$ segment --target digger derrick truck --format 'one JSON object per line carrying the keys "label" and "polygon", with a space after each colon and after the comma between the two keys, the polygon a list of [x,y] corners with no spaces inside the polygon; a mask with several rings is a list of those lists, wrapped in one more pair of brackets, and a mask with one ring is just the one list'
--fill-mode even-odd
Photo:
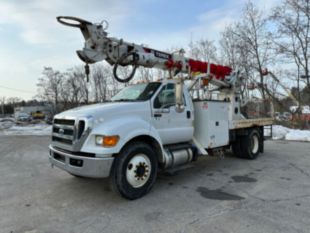
{"label": "digger derrick truck", "polygon": [[[201,155],[223,155],[225,150],[231,148],[235,156],[248,159],[255,159],[264,149],[264,127],[273,125],[272,108],[267,111],[268,115],[254,116],[248,113],[257,111],[259,104],[251,102],[244,94],[245,84],[245,78],[237,71],[233,71],[230,67],[218,65],[186,58],[183,51],[176,53],[168,53],[108,36],[107,30],[107,23],[95,24],[79,18],[65,16],[61,16],[56,19],[65,25],[79,28],[84,36],[85,44],[82,50],[77,51],[79,58],[86,63],[86,75],[89,71],[88,65],[104,60],[113,66],[114,77],[120,82],[129,82],[134,76],[135,71],[138,66],[168,70],[170,78],[152,82],[139,83],[125,87],[108,102],[75,108],[58,114],[53,118],[52,140],[49,147],[50,151],[49,159],[52,165],[60,168],[75,176],[99,178],[109,177],[115,190],[128,199],[136,199],[146,194],[152,188],[159,170],[170,169],[196,160]],[[117,73],[118,66],[133,66],[131,74],[127,77],[119,77]]]}

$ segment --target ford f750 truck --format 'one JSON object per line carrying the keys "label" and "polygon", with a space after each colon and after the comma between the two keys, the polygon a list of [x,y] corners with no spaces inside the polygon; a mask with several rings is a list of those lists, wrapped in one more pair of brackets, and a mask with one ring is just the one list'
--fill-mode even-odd
{"label": "ford f750 truck", "polygon": [[[161,80],[154,82],[145,82],[127,86],[112,98],[110,102],[81,107],[62,112],[54,117],[49,159],[52,165],[60,168],[75,176],[99,178],[110,177],[113,187],[124,197],[128,199],[136,199],[146,194],[152,187],[156,179],[158,171],[176,167],[197,160],[198,156],[210,154],[221,154],[230,147],[236,156],[248,159],[255,159],[264,149],[264,127],[273,124],[272,108],[267,109],[243,97],[242,90],[244,77],[237,71],[233,71],[228,67],[193,60],[185,58],[182,53],[176,54],[171,54],[143,47],[143,46],[108,37],[103,26],[73,17],[58,17],[59,21],[64,24],[80,28],[85,38],[85,46],[83,50],[78,52],[79,57],[88,64],[103,60],[107,61],[114,66],[115,78],[121,82],[128,81],[133,77],[136,66],[155,67],[168,70],[172,73],[171,78]],[[117,76],[117,65],[130,65],[134,67],[132,74],[124,80]],[[268,114],[263,116],[252,113],[258,112],[258,107]],[[77,24],[70,23],[73,19]],[[180,75],[188,72],[187,76]]]}

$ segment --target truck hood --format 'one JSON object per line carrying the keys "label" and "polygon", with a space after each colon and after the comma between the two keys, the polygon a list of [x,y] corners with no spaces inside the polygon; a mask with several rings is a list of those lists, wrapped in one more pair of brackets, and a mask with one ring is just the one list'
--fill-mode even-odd
{"label": "truck hood", "polygon": [[145,101],[141,102],[111,102],[91,105],[79,107],[65,111],[56,115],[55,118],[64,118],[62,119],[69,118],[93,118],[100,121],[104,119],[109,118],[116,116],[131,115],[138,115],[142,116],[149,112],[150,115],[150,105],[149,101]]}

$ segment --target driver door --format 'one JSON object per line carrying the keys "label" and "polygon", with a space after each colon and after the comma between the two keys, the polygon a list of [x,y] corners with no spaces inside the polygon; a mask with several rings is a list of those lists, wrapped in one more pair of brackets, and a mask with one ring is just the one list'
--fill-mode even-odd
{"label": "driver door", "polygon": [[194,129],[193,128],[193,115],[190,109],[189,110],[189,105],[184,102],[185,108],[183,112],[177,112],[175,108],[175,83],[169,83],[163,86],[161,90],[153,100],[152,107],[152,116],[151,120],[154,127],[158,132],[164,145],[190,141],[192,138]]}

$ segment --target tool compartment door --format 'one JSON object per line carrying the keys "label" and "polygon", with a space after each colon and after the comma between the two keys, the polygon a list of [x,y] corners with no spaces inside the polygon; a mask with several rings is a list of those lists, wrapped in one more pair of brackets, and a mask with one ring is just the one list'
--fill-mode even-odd
{"label": "tool compartment door", "polygon": [[194,101],[194,110],[195,114],[194,127],[194,136],[203,146],[203,147],[208,149],[213,148],[224,146],[229,144],[229,120],[228,118],[229,102],[217,101],[212,101]]}

